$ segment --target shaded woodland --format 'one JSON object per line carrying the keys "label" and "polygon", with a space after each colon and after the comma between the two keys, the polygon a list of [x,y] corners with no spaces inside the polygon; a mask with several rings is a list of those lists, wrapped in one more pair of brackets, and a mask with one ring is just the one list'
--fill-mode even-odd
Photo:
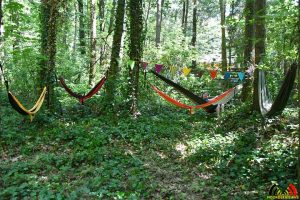
{"label": "shaded woodland", "polygon": [[285,194],[298,200],[296,190],[300,191],[300,107],[300,0],[221,0],[217,1],[197,0],[22,0],[0,0],[0,199],[256,199],[279,198]]}

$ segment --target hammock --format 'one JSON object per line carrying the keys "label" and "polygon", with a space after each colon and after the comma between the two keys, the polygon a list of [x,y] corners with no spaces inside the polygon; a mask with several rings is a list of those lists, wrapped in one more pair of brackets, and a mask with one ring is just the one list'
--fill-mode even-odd
{"label": "hammock", "polygon": [[191,114],[197,109],[204,109],[212,105],[217,106],[221,104],[225,104],[231,100],[235,95],[237,93],[242,89],[242,85],[239,85],[233,88],[232,88],[218,96],[212,99],[207,102],[200,105],[194,106],[189,106],[178,101],[172,98],[158,89],[158,88],[152,85],[151,84],[152,89],[156,92],[163,98],[167,101],[178,107],[183,108],[189,110]]}
{"label": "hammock", "polygon": [[98,92],[101,88],[106,80],[106,77],[103,77],[98,84],[96,84],[94,88],[86,95],[82,95],[74,92],[67,86],[63,78],[62,77],[59,79],[61,84],[68,94],[78,99],[81,104],[85,103],[83,102],[90,98]]}
{"label": "hammock", "polygon": [[[181,93],[192,101],[196,104],[200,105],[203,104],[208,103],[206,102],[208,101],[203,98],[199,97],[190,91],[184,88],[180,85],[174,82],[159,74],[152,70],[151,72],[156,76],[162,80],[166,83],[171,86],[179,92]],[[217,106],[215,105],[210,105],[206,107],[205,106],[204,110],[209,113],[213,113],[217,111],[216,110]]]}
{"label": "hammock", "polygon": [[25,108],[15,96],[9,91],[8,90],[8,95],[9,101],[13,109],[14,109],[19,113],[22,115],[28,115],[30,117],[30,121],[32,121],[34,117],[34,116],[40,109],[44,101],[46,93],[46,88],[45,86],[39,98],[33,107],[30,109],[29,110]]}
{"label": "hammock", "polygon": [[34,106],[30,109],[26,109],[20,102],[13,94],[13,93],[9,91],[9,85],[7,80],[5,76],[4,77],[4,72],[2,64],[0,62],[0,70],[1,70],[5,85],[8,96],[9,101],[13,109],[17,111],[19,114],[24,115],[26,116],[27,114],[30,118],[31,123],[33,119],[35,114],[39,111],[44,101],[46,94],[47,89],[44,87],[42,92],[40,96]]}
{"label": "hammock", "polygon": [[275,102],[273,102],[269,91],[267,87],[265,71],[259,70],[258,73],[259,75],[258,80],[259,102],[261,114],[264,116],[273,116],[281,113],[284,109],[285,108],[292,90],[293,88],[296,76],[297,68],[297,64],[293,62],[290,69],[286,75],[279,92],[274,101]]}

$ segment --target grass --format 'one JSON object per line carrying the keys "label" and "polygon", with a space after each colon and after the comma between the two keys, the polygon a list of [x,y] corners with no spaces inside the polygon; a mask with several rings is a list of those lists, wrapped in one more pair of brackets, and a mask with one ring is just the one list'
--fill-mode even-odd
{"label": "grass", "polygon": [[6,104],[2,117],[0,172],[0,199],[181,199],[265,199],[273,182],[279,183],[282,188],[286,188],[290,183],[296,183],[296,149],[297,143],[295,126],[297,127],[296,111],[292,109],[280,117],[265,122],[257,115],[250,113],[246,104],[226,110],[220,117],[206,114],[201,111],[193,115],[189,115],[184,111],[159,102],[150,104],[145,102],[141,104],[141,115],[137,120],[125,115],[121,115],[116,119],[104,114],[94,113],[84,114],[91,111],[83,106],[76,115],[77,106],[73,106],[65,115],[58,117],[48,117],[41,112],[32,123],[18,123],[23,119]]}

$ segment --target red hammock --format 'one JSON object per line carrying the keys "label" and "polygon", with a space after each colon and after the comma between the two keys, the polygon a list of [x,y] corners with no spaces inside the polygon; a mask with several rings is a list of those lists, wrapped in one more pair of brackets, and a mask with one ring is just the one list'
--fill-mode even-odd
{"label": "red hammock", "polygon": [[152,85],[151,84],[152,89],[156,92],[163,98],[167,101],[178,107],[183,108],[189,110],[191,114],[193,113],[195,109],[199,109],[207,107],[211,105],[225,104],[226,103],[231,99],[233,98],[236,93],[240,90],[241,90],[242,86],[241,85],[235,86],[237,87],[232,88],[218,96],[210,100],[206,103],[200,105],[194,106],[189,106],[178,101],[172,98],[158,89],[158,88]]}
{"label": "red hammock", "polygon": [[62,77],[59,79],[61,84],[68,94],[69,94],[74,97],[78,99],[81,104],[83,104],[85,100],[89,99],[90,98],[98,92],[101,88],[106,80],[106,77],[103,77],[98,84],[96,84],[94,88],[86,95],[82,95],[74,92],[67,86],[63,78]]}

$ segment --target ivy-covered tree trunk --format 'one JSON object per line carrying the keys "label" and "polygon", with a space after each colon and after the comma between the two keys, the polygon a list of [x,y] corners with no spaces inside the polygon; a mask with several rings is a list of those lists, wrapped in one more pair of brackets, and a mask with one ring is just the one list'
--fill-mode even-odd
{"label": "ivy-covered tree trunk", "polygon": [[[3,49],[3,42],[2,38],[3,32],[3,15],[2,4],[3,0],[0,0],[0,49]],[[2,50],[0,53],[0,64],[2,64],[3,54],[2,56],[3,52]],[[2,77],[0,74],[0,85],[2,85]],[[0,73],[2,73],[1,70]]]}
{"label": "ivy-covered tree trunk", "polygon": [[[2,35],[3,17],[2,4],[2,0],[0,0],[0,49],[3,49],[2,39]],[[3,132],[2,115],[3,111],[0,106],[0,136],[1,136]],[[2,90],[2,82],[3,84],[2,77],[2,72],[0,69],[0,93]],[[1,51],[0,54],[0,65],[2,65],[2,61],[3,55],[2,56],[3,51]]]}
{"label": "ivy-covered tree trunk", "polygon": [[[265,50],[266,30],[265,26],[266,6],[266,0],[256,0],[255,5],[255,56],[255,63],[258,64],[263,61],[263,58],[265,54]],[[258,80],[258,69],[256,69],[254,75],[254,84],[253,105],[253,109],[257,111],[260,111],[259,101]]]}
{"label": "ivy-covered tree trunk", "polygon": [[[252,52],[254,45],[254,21],[253,23],[254,17],[254,0],[246,0],[245,9],[244,7],[245,23],[245,30],[244,35],[245,33],[244,50],[244,63],[243,61],[244,66],[244,70],[247,70],[248,66],[249,68],[249,63],[251,63]],[[246,101],[249,97],[251,92],[251,88],[250,86],[251,84],[250,79],[247,79],[244,85],[242,92],[242,101]]]}
{"label": "ivy-covered tree trunk", "polygon": [[138,114],[138,103],[139,81],[139,74],[140,62],[142,57],[143,49],[142,44],[143,46],[143,39],[142,35],[143,27],[143,4],[142,0],[129,0],[129,23],[130,21],[129,30],[129,56],[131,60],[135,61],[135,64],[131,74],[132,92],[132,98],[131,111],[132,115],[137,116]]}
{"label": "ivy-covered tree trunk", "polygon": [[80,51],[82,55],[85,55],[86,53],[86,43],[85,34],[85,30],[84,15],[85,17],[84,11],[83,0],[78,0],[78,4],[79,18],[79,35]]}
{"label": "ivy-covered tree trunk", "polygon": [[105,0],[99,0],[98,4],[99,10],[99,27],[101,32],[105,30]]}
{"label": "ivy-covered tree trunk", "polygon": [[102,39],[102,34],[105,30],[105,0],[99,0],[98,4],[99,10],[99,37],[101,37],[100,42],[100,57],[99,62],[101,66],[103,61],[104,60],[105,50],[105,44]]}
{"label": "ivy-covered tree trunk", "polygon": [[[300,124],[300,91],[300,0],[298,2],[298,41],[297,39],[298,43],[298,123]],[[300,127],[299,125],[298,136],[299,140],[298,149],[298,164],[297,169],[298,179],[298,183],[297,188],[299,192],[300,190]]]}
{"label": "ivy-covered tree trunk", "polygon": [[160,46],[161,40],[161,34],[162,18],[162,9],[164,2],[164,0],[157,0],[157,5],[156,22],[156,47]]}
{"label": "ivy-covered tree trunk", "polygon": [[54,88],[56,80],[55,79],[55,67],[56,45],[57,27],[58,9],[59,1],[55,0],[41,0],[41,15],[40,13],[41,21],[41,54],[45,57],[41,62],[40,79],[39,84],[40,82],[40,90],[45,86],[47,87],[47,95],[46,97],[47,107],[50,111],[54,111],[55,106],[56,104],[56,100],[54,92]]}
{"label": "ivy-covered tree trunk", "polygon": [[110,18],[108,31],[109,35],[113,30],[114,24],[115,12],[116,4],[116,0],[113,0],[112,5],[112,7],[110,11]]}
{"label": "ivy-covered tree trunk", "polygon": [[74,63],[76,60],[76,56],[75,58],[76,52],[77,44],[77,40],[78,34],[77,36],[78,32],[77,34],[78,30],[78,24],[77,5],[75,1],[74,3],[74,33],[73,46],[72,55],[73,53]]}
{"label": "ivy-covered tree trunk", "polygon": [[106,86],[106,93],[107,91],[106,101],[108,108],[114,108],[116,89],[117,79],[119,75],[119,66],[118,61],[120,57],[121,46],[123,31],[123,27],[125,12],[125,0],[118,0],[117,5],[117,9],[115,19],[115,23],[113,39],[111,58],[109,71],[108,72],[108,78]]}
{"label": "ivy-covered tree trunk", "polygon": [[89,73],[89,85],[93,85],[95,81],[96,67],[96,44],[97,38],[96,40],[97,35],[96,32],[97,28],[96,15],[96,0],[90,0],[90,53],[89,51],[90,56]]}
{"label": "ivy-covered tree trunk", "polygon": [[222,39],[221,49],[222,53],[222,69],[223,73],[225,73],[227,69],[227,60],[226,43],[226,36],[225,21],[226,5],[226,0],[219,0],[220,7],[221,19],[221,23]]}
{"label": "ivy-covered tree trunk", "polygon": [[[196,48],[197,32],[197,0],[193,0],[193,26],[191,45],[195,48]],[[195,68],[196,68],[196,62],[194,59],[192,62],[192,67]]]}

